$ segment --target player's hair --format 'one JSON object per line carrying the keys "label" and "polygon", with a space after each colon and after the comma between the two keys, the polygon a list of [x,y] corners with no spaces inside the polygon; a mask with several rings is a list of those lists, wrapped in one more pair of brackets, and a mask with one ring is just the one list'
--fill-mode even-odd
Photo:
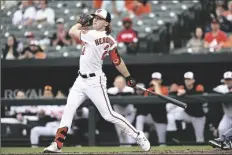
{"label": "player's hair", "polygon": [[108,35],[112,32],[112,28],[110,24],[108,24],[105,28],[107,36]]}

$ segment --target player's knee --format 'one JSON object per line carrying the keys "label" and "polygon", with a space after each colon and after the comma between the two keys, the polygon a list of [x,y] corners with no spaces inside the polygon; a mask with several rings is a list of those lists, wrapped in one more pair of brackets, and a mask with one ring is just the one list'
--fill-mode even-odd
{"label": "player's knee", "polygon": [[112,115],[113,114],[108,113],[107,114],[103,114],[102,116],[105,120],[109,122],[113,122],[114,118]]}

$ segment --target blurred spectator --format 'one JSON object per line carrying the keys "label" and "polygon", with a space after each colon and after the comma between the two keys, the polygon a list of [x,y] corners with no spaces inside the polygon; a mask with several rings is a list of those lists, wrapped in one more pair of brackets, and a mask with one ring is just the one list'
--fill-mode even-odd
{"label": "blurred spectator", "polygon": [[[49,47],[50,43],[50,38],[48,38],[45,34],[44,36],[40,41],[39,39],[38,43],[43,51],[44,50],[45,50],[48,45]],[[27,44],[30,45],[30,42],[34,40],[35,40],[35,38],[34,33],[30,31],[26,31],[24,35],[27,39]]]}
{"label": "blurred spectator", "polygon": [[15,99],[25,99],[26,97],[25,93],[22,91],[18,91],[16,95]]}
{"label": "blurred spectator", "polygon": [[33,32],[31,31],[26,31],[24,34],[24,35],[26,38],[27,44],[30,45],[30,42],[36,39],[35,38],[35,37]]}
{"label": "blurred spectator", "polygon": [[215,19],[213,19],[211,25],[212,31],[207,33],[206,34],[204,40],[204,47],[207,48],[212,48],[218,50],[220,50],[222,47],[223,43],[227,40],[227,36],[224,32],[220,30],[220,26],[217,20]]}
{"label": "blurred spectator", "polygon": [[202,29],[198,27],[198,29],[197,27],[193,38],[189,40],[189,41],[186,46],[188,48],[192,48],[190,49],[194,52],[199,52],[204,46],[203,35],[203,31]]}
{"label": "blurred spectator", "polygon": [[[143,113],[139,110],[142,110],[138,108],[138,115],[136,118],[136,129],[140,131],[144,131],[144,125],[146,124],[150,125],[151,128],[155,129],[158,137],[158,142],[161,146],[162,145],[166,144],[166,136],[167,120],[165,104],[159,104],[154,106],[152,105],[145,105],[149,107],[146,112],[143,112]],[[154,72],[151,77],[152,79],[149,85],[150,85],[150,88],[147,89],[155,92],[159,94],[168,95],[168,89],[167,87],[162,85],[162,77],[161,73],[157,72]],[[149,92],[144,92],[144,96],[148,96],[153,94],[147,93]]]}
{"label": "blurred spectator", "polygon": [[35,40],[31,40],[33,41],[30,41],[30,45],[24,49],[22,53],[24,54],[20,56],[19,59],[33,59],[31,58],[38,59],[45,59],[46,57],[46,55],[39,45],[39,42]]}
{"label": "blurred spectator", "polygon": [[20,52],[21,52],[23,48],[23,44],[17,41],[14,35],[10,35],[9,37],[8,35],[7,42],[5,45],[5,48],[3,50],[3,59],[11,60],[13,59],[17,59],[20,54]]}
{"label": "blurred spectator", "polygon": [[[231,103],[225,102],[227,103],[223,103],[223,107],[224,115],[221,121],[220,122],[218,127],[219,137],[221,137],[228,129],[232,128],[232,103],[230,102]],[[213,91],[222,94],[232,94],[232,72],[230,71],[228,71],[224,73],[222,83],[223,81],[223,84],[218,86],[213,89]]]}
{"label": "blurred spectator", "polygon": [[54,97],[52,90],[52,87],[47,85],[47,86],[44,87],[43,98],[50,99]]}
{"label": "blurred spectator", "polygon": [[228,21],[232,22],[232,1],[229,1],[228,4],[228,11],[225,11],[223,14],[226,18]]}
{"label": "blurred spectator", "polygon": [[[196,103],[192,104],[186,104],[188,105],[184,112],[182,113],[181,114],[180,119],[187,122],[192,123],[193,127],[195,132],[196,142],[204,142],[204,133],[205,125],[206,121],[205,112],[203,111],[204,103],[201,102],[196,100]],[[201,94],[204,92],[204,88],[203,85],[199,84],[196,84],[195,81],[194,74],[191,72],[186,72],[184,75],[184,86],[179,86],[176,93],[179,96],[188,95]]]}
{"label": "blurred spectator", "polygon": [[54,34],[52,38],[51,37],[51,42],[53,46],[59,45],[63,47],[63,46],[68,45],[72,44],[71,43],[71,38],[68,33],[65,29],[64,24],[64,19],[62,18],[58,18],[56,22],[57,24],[57,32],[55,33]]}
{"label": "blurred spectator", "polygon": [[32,25],[32,24],[34,21],[36,14],[36,10],[34,6],[32,6],[32,1],[30,0],[22,0],[21,2],[22,6],[21,6],[20,10],[18,10],[14,13],[12,21],[13,25],[22,25],[27,26]]}
{"label": "blurred spectator", "polygon": [[[108,91],[107,91],[110,96],[120,96],[133,95],[134,93],[134,89],[130,87],[129,88],[126,84],[125,78],[121,76],[117,76],[114,81],[114,87],[109,88]],[[122,115],[132,124],[135,118],[136,113],[136,109],[134,108],[133,104],[123,105],[114,104],[113,107],[115,111]],[[134,143],[134,139],[133,138],[129,136],[124,134],[121,128],[115,125],[115,126],[118,136],[120,144],[125,143],[129,144]]]}
{"label": "blurred spectator", "polygon": [[130,1],[128,4],[128,1],[126,6],[129,13],[129,14],[139,16],[143,14],[146,14],[151,13],[151,5],[145,0],[132,0],[134,1]]}
{"label": "blurred spectator", "polygon": [[102,5],[103,1],[104,0],[93,0],[93,8],[98,9],[100,9]]}
{"label": "blurred spectator", "polygon": [[125,1],[121,0],[122,1],[115,0],[111,0],[113,1],[103,1],[101,7],[103,9],[107,10],[107,11],[112,13],[112,15],[119,16],[124,12],[126,11],[125,6]]}
{"label": "blurred spectator", "polygon": [[225,32],[232,32],[232,22],[230,21],[224,16],[223,15],[224,10],[223,6],[220,5],[216,7],[216,12],[215,10],[216,14],[216,18],[218,21],[220,25],[220,29]]}
{"label": "blurred spectator", "polygon": [[15,6],[19,3],[15,0],[10,0],[12,1],[3,0],[5,1],[1,1],[1,6],[3,6],[7,9],[12,8],[10,7]]}
{"label": "blurred spectator", "polygon": [[[141,96],[145,95],[144,94],[144,91],[136,87],[135,90],[136,95]],[[144,88],[145,88],[145,84],[143,83],[137,83],[137,86]]]}
{"label": "blurred spectator", "polygon": [[124,29],[118,33],[117,38],[118,43],[124,43],[127,47],[127,53],[131,54],[135,54],[137,51],[136,52],[138,39],[137,33],[132,27],[132,20],[129,18],[127,17],[123,19],[123,23]]}
{"label": "blurred spectator", "polygon": [[37,11],[35,19],[38,24],[46,24],[53,25],[55,22],[55,14],[53,9],[48,7],[47,4],[48,4],[48,0],[41,0],[40,3],[39,7],[41,8]]}
{"label": "blurred spectator", "polygon": [[43,38],[40,39],[39,42],[40,47],[44,50],[46,50],[47,47],[50,46],[51,42],[49,37],[45,35],[44,34]]}
{"label": "blurred spectator", "polygon": [[60,99],[62,99],[66,97],[62,91],[60,90],[58,90],[56,95],[55,98]]}
{"label": "blurred spectator", "polygon": [[230,35],[230,37],[226,40],[227,41],[223,43],[223,47],[226,48],[232,48],[232,35]]}

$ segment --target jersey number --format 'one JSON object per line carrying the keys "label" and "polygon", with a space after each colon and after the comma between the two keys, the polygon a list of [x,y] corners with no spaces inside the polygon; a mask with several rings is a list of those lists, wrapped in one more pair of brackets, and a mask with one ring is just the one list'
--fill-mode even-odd
{"label": "jersey number", "polygon": [[[108,52],[109,45],[108,45],[104,48],[104,52],[102,56],[101,60],[104,60]],[[82,49],[81,55],[84,55],[85,53],[85,46],[83,46]]]}
{"label": "jersey number", "polygon": [[102,56],[101,60],[104,60],[108,52],[109,45],[108,45],[104,48],[104,52]]}
{"label": "jersey number", "polygon": [[84,55],[85,51],[85,46],[83,46],[82,49],[81,55]]}

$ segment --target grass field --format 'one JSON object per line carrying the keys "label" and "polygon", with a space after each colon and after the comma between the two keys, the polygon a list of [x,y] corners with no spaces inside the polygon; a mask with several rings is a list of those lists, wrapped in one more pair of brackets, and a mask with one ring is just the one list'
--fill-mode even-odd
{"label": "grass field", "polygon": [[[213,149],[212,147],[208,146],[167,146],[163,147],[152,147],[150,151],[148,152],[142,152],[140,148],[138,147],[64,147],[63,150],[64,153],[61,154],[74,154],[72,155],[79,154],[102,154],[100,155],[109,154],[139,154],[137,155],[146,154],[152,154],[150,155],[157,154],[232,154],[232,151],[223,151],[219,149]],[[2,147],[1,150],[1,154],[34,154],[41,154],[44,148],[38,148],[18,147]]]}

